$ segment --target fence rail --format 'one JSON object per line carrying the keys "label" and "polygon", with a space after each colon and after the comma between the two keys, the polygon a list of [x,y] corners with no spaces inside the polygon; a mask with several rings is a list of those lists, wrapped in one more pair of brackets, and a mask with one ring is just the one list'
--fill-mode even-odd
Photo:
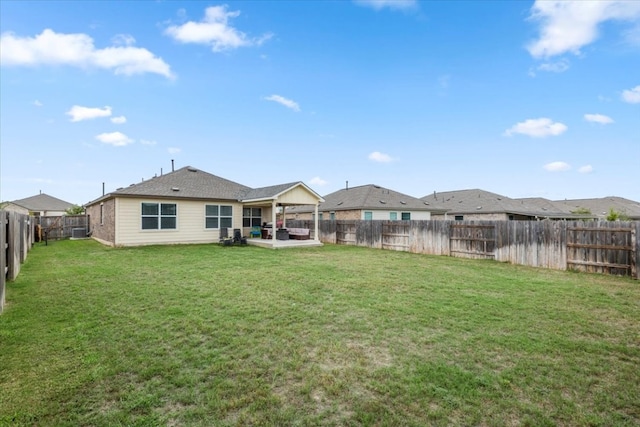
{"label": "fence rail", "polygon": [[[561,270],[569,269],[587,272],[630,276],[640,280],[640,271],[637,267],[640,250],[640,222],[526,221],[413,221],[345,220],[336,221],[324,220],[319,222],[319,240],[325,243],[344,244],[425,254],[487,259],[521,265]],[[287,226],[314,229],[313,220],[287,220]]]}

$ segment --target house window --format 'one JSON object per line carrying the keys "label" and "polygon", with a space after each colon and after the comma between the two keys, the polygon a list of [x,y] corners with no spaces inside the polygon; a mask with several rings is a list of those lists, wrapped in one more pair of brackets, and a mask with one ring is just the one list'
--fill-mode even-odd
{"label": "house window", "polygon": [[390,220],[397,220],[397,212],[390,212]]}
{"label": "house window", "polygon": [[262,222],[262,213],[261,208],[243,208],[243,227],[261,226]]}
{"label": "house window", "polygon": [[177,229],[177,205],[172,203],[142,203],[142,230],[173,229]]}
{"label": "house window", "polygon": [[228,205],[205,205],[205,229],[232,228],[232,206]]}
{"label": "house window", "polygon": [[330,220],[334,220],[336,219],[335,216],[335,212],[330,212]]}
{"label": "house window", "polygon": [[318,219],[321,220],[323,220],[323,214],[321,213],[318,214]]}
{"label": "house window", "polygon": [[401,215],[401,219],[404,220],[411,220],[411,213],[409,212],[402,212]]}
{"label": "house window", "polygon": [[365,211],[364,214],[364,220],[372,220],[373,218],[373,213],[370,211]]}
{"label": "house window", "polygon": [[454,219],[457,221],[461,221],[464,220],[464,216],[462,215],[455,215]]}

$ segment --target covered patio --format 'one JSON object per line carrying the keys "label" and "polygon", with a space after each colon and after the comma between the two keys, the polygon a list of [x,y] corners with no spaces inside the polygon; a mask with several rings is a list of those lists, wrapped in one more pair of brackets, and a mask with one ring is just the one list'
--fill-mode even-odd
{"label": "covered patio", "polygon": [[315,247],[324,245],[318,240],[313,239],[305,240],[293,240],[295,239],[284,240],[270,239],[252,238],[247,239],[247,244],[255,246],[273,249],[298,248],[303,247]]}
{"label": "covered patio", "polygon": [[[318,205],[325,200],[303,183],[298,182],[254,189],[245,194],[242,200],[243,208],[261,208],[263,213],[262,221],[271,224],[271,229],[268,238],[264,239],[253,238],[247,239],[248,243],[257,246],[275,248],[321,246],[318,230]],[[314,206],[314,229],[308,231],[309,238],[302,240],[290,239],[288,233],[283,231],[287,229],[286,222],[286,207],[308,205]],[[280,208],[282,215],[282,225],[278,227],[277,215]]]}

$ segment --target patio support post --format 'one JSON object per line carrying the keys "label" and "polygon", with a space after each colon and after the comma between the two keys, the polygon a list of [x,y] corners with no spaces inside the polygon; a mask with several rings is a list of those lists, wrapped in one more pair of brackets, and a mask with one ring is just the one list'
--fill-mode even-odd
{"label": "patio support post", "polygon": [[276,240],[276,232],[277,228],[276,215],[276,199],[272,200],[272,231],[271,236],[272,234],[272,240]]}
{"label": "patio support post", "polygon": [[318,203],[316,203],[315,206],[314,225],[314,240],[320,241],[318,231],[319,220],[318,217],[319,212],[318,211]]}
{"label": "patio support post", "polygon": [[283,204],[282,208],[283,226],[281,227],[286,228],[286,206],[284,205]]}

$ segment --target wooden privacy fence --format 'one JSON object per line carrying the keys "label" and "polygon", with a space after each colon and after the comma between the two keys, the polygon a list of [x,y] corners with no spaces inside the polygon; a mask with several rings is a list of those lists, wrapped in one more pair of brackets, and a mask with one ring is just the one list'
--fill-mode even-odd
{"label": "wooden privacy fence", "polygon": [[3,311],[5,302],[6,280],[13,280],[18,276],[21,264],[26,260],[27,254],[34,242],[33,223],[33,217],[26,215],[10,211],[0,210],[0,314]]}
{"label": "wooden privacy fence", "polygon": [[85,237],[88,230],[88,215],[81,215],[47,216],[35,217],[36,223],[40,225],[43,233],[46,233],[46,238],[54,240],[76,237]]}
{"label": "wooden privacy fence", "polygon": [[[530,221],[438,221],[432,220],[416,221],[343,220],[337,221],[324,220],[319,222],[319,240],[325,243],[344,244],[428,254],[471,258],[488,259],[515,264],[561,270],[571,269],[580,271],[631,276],[636,279],[640,279],[640,272],[637,266],[640,252],[640,222]],[[314,229],[312,220],[287,220],[287,226]]]}

